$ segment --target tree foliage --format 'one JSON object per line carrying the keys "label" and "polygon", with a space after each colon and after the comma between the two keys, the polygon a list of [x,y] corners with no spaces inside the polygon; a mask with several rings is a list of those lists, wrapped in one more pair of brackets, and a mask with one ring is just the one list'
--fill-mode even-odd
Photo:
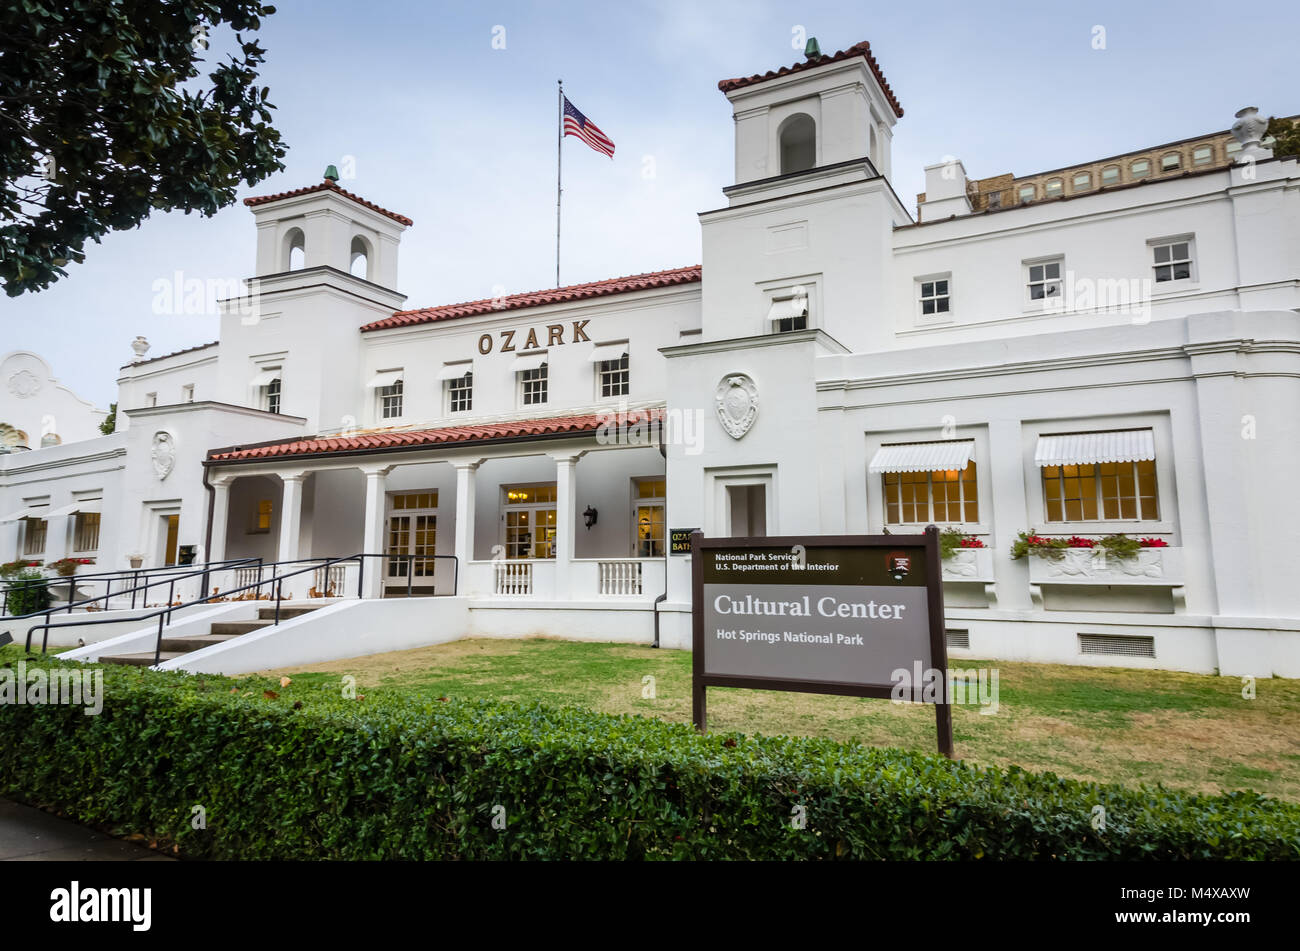
{"label": "tree foliage", "polygon": [[[285,148],[271,122],[269,89],[255,85],[266,52],[245,34],[255,32],[275,7],[249,0],[0,0],[0,280],[10,296],[47,287],[66,274],[66,263],[83,261],[86,240],[139,225],[153,210],[197,212],[209,217],[233,201],[240,182],[253,184],[282,169]],[[211,32],[223,26],[235,30],[235,49],[208,74],[206,83],[199,79]]]}
{"label": "tree foliage", "polygon": [[1277,157],[1300,155],[1300,123],[1294,120],[1272,117],[1269,121],[1265,137],[1272,136],[1276,141],[1270,146]]}

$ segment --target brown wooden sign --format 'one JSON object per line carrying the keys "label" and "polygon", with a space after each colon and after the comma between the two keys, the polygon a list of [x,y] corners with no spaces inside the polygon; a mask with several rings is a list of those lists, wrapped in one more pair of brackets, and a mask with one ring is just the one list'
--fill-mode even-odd
{"label": "brown wooden sign", "polygon": [[938,530],[932,525],[921,535],[837,536],[793,536],[750,538],[706,538],[697,532],[692,536],[693,608],[693,716],[698,730],[706,729],[706,688],[739,687],[935,702],[940,752],[953,756],[950,698],[946,688],[947,667]]}

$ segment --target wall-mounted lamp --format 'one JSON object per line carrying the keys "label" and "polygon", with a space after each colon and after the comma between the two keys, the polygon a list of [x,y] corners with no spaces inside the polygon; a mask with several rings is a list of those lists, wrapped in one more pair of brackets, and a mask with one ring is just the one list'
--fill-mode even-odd
{"label": "wall-mounted lamp", "polygon": [[589,505],[583,512],[584,522],[587,529],[591,529],[596,524],[598,517],[598,511],[593,507]]}

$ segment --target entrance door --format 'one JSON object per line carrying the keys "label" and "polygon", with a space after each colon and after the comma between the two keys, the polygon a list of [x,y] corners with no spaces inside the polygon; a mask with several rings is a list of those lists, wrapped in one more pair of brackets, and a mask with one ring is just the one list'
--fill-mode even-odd
{"label": "entrance door", "polygon": [[729,529],[732,537],[761,537],[766,535],[766,486],[762,484],[727,485],[727,501],[729,509]]}
{"label": "entrance door", "polygon": [[437,491],[396,494],[391,496],[388,523],[386,554],[392,556],[411,556],[386,559],[385,592],[397,596],[405,595],[409,583],[412,594],[431,595],[435,594],[433,581],[436,569]]}
{"label": "entrance door", "polygon": [[173,566],[177,564],[179,514],[161,516],[162,525],[160,533],[163,539],[163,550],[162,565],[167,566]]}

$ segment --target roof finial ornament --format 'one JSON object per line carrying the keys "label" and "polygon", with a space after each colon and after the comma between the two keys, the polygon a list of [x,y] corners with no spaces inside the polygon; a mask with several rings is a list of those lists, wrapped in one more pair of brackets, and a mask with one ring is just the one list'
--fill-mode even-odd
{"label": "roof finial ornament", "polygon": [[810,37],[807,41],[804,53],[807,59],[813,60],[821,58],[821,53],[818,41],[815,37]]}
{"label": "roof finial ornament", "polygon": [[150,348],[150,344],[144,336],[139,335],[132,341],[131,345],[134,355],[133,362],[137,363],[143,361],[147,352]]}
{"label": "roof finial ornament", "polygon": [[339,173],[337,167],[332,164],[327,166],[324,175],[324,179],[331,182],[336,183],[339,179]]}
{"label": "roof finial ornament", "polygon": [[1268,119],[1259,115],[1258,107],[1248,106],[1238,111],[1235,115],[1236,121],[1229,131],[1242,147],[1236,159],[1238,164],[1246,164],[1273,157],[1273,151],[1260,144],[1267,131]]}

